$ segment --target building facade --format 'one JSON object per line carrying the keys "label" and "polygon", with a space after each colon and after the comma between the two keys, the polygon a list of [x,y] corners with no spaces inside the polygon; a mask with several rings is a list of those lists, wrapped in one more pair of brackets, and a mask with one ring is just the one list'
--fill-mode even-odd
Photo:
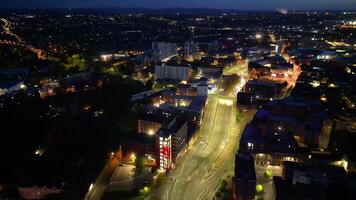
{"label": "building facade", "polygon": [[154,51],[155,56],[156,60],[156,61],[163,62],[168,60],[173,57],[177,55],[177,48],[176,44],[172,43],[158,42],[153,42],[152,44],[152,48]]}
{"label": "building facade", "polygon": [[183,81],[187,81],[190,79],[192,71],[190,67],[180,66],[170,66],[162,65],[158,65],[156,66],[155,67],[155,72],[156,80],[166,80]]}

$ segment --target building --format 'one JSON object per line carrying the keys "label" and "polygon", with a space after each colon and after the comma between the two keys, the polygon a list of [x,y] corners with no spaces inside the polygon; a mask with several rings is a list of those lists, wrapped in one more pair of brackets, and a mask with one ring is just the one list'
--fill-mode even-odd
{"label": "building", "polygon": [[248,61],[248,62],[253,61],[255,61],[260,60],[264,58],[264,55],[268,55],[270,54],[270,50],[254,47],[252,47],[247,49],[242,52],[242,57]]}
{"label": "building", "polygon": [[181,106],[176,108],[187,120],[198,126],[202,125],[201,124],[201,120],[203,116],[205,109],[205,108],[207,101],[207,97],[205,96],[178,96],[175,98],[182,100],[183,100],[191,102],[189,104],[185,106]]}
{"label": "building", "polygon": [[197,87],[197,96],[206,96],[207,98],[208,94],[209,88],[207,84],[199,84]]}
{"label": "building", "polygon": [[95,81],[91,72],[80,72],[82,73],[78,73],[70,75],[65,76],[61,81],[61,85],[62,85],[65,92],[75,92],[81,89],[86,89],[90,88],[91,85],[96,85],[96,81]]}
{"label": "building", "polygon": [[63,192],[63,190],[53,187],[54,188],[40,187],[35,186],[33,187],[18,187],[19,194],[21,198],[22,199],[26,200],[37,199],[46,199],[46,198],[48,195],[59,194]]}
{"label": "building", "polygon": [[343,168],[327,165],[287,162],[283,163],[283,172],[282,177],[273,177],[274,181],[276,196],[276,200],[289,199],[318,199],[322,200],[327,199],[353,199],[355,186],[355,181],[347,176]]}
{"label": "building", "polygon": [[246,126],[240,140],[240,151],[251,153],[254,158],[255,163],[265,165],[274,165],[281,166],[285,161],[302,162],[306,162],[312,158],[312,150],[319,149],[326,150],[329,144],[330,135],[333,123],[322,109],[318,103],[302,100],[293,96],[291,96],[283,100],[278,100],[272,101],[264,105],[262,109],[258,110],[252,122]]}
{"label": "building", "polygon": [[300,148],[291,133],[277,134],[268,135],[266,136],[262,135],[261,131],[258,127],[253,124],[248,124],[245,128],[240,140],[240,151],[243,152],[250,153],[254,159],[254,163],[262,165],[268,165],[281,166],[285,161],[302,162],[309,160],[310,151],[304,148]]}
{"label": "building", "polygon": [[184,58],[188,60],[193,61],[193,60],[198,59],[199,52],[199,48],[197,43],[191,42],[186,42],[184,46]]}
{"label": "building", "polygon": [[213,54],[217,52],[219,47],[219,46],[217,41],[213,42],[209,42],[203,43],[205,42],[199,42],[198,44],[200,52],[201,51],[209,54]]}
{"label": "building", "polygon": [[161,80],[180,81],[187,81],[190,79],[192,71],[190,67],[182,66],[172,66],[160,65],[156,65],[155,68],[155,72],[156,80]]}
{"label": "building", "polygon": [[6,94],[6,93],[10,93],[16,91],[17,91],[26,87],[24,84],[24,82],[19,80],[15,80],[11,81],[0,81],[0,96]]}
{"label": "building", "polygon": [[291,64],[286,64],[282,65],[272,65],[271,68],[270,73],[271,71],[271,77],[275,78],[284,79],[282,78],[287,78],[292,75],[293,71],[293,65]]}
{"label": "building", "polygon": [[177,55],[177,48],[176,44],[172,43],[158,42],[153,42],[152,44],[152,48],[154,52],[156,60],[156,61],[163,62],[167,61],[171,58]]}
{"label": "building", "polygon": [[197,96],[197,88],[193,87],[192,88],[190,84],[179,84],[178,86],[177,84],[177,89],[175,94],[178,96]]}
{"label": "building", "polygon": [[161,127],[170,122],[173,118],[172,114],[167,113],[163,113],[157,110],[156,108],[157,111],[145,109],[139,113],[138,122],[138,133],[149,135],[156,135],[156,134]]}
{"label": "building", "polygon": [[198,67],[198,72],[202,74],[202,76],[207,78],[210,79],[220,79],[223,73],[223,68],[221,67]]}
{"label": "building", "polygon": [[157,164],[161,170],[170,170],[173,166],[173,165],[182,153],[188,142],[188,121],[186,117],[183,117],[177,114],[177,110],[171,109],[167,109],[158,107],[146,106],[147,107],[140,112],[138,122],[138,131],[140,136],[136,137],[136,141],[132,139],[128,140],[130,145],[124,149],[132,149],[132,151],[144,154],[149,154],[155,156]]}
{"label": "building", "polygon": [[151,49],[146,51],[142,54],[137,56],[134,61],[135,65],[135,71],[137,72],[141,71],[145,67],[150,66],[155,60],[155,54],[154,50]]}
{"label": "building", "polygon": [[38,92],[39,92],[41,98],[45,98],[51,96],[55,96],[57,92],[57,90],[60,86],[59,81],[58,79],[44,79],[39,83],[41,83],[41,87],[38,88]]}
{"label": "building", "polygon": [[255,198],[256,189],[256,176],[253,158],[250,154],[246,153],[239,152],[236,154],[235,161],[235,172],[234,170],[235,175],[233,181],[233,192],[234,190],[233,196],[235,200],[251,200]]}
{"label": "building", "polygon": [[255,98],[253,93],[243,92],[238,92],[236,98],[236,104],[239,110],[246,111],[249,109],[252,109],[256,107],[255,102],[256,104]]}
{"label": "building", "polygon": [[260,79],[258,78],[266,76],[270,75],[270,68],[262,65],[256,62],[249,62],[248,65],[248,69],[250,77],[256,79]]}
{"label": "building", "polygon": [[[138,133],[136,134],[132,134],[128,137],[126,138],[124,137],[120,139],[121,146],[124,151],[123,152],[127,157],[133,155],[130,153],[133,153],[137,155],[149,155],[153,157],[153,158],[158,156],[157,151],[156,136],[147,134]],[[152,163],[156,165],[156,162]]]}
{"label": "building", "polygon": [[254,124],[261,129],[262,135],[286,132],[291,132],[300,146],[315,147],[323,149],[326,149],[328,145],[333,123],[322,109],[321,105],[317,102],[307,101],[294,96],[290,96],[284,99],[272,101],[266,104],[264,109],[259,110],[254,117]]}
{"label": "building", "polygon": [[157,135],[158,136],[159,150],[159,154],[158,165],[161,170],[170,170],[173,166],[173,165],[177,160],[183,153],[183,151],[186,146],[188,142],[187,135],[187,121],[175,118],[175,119],[171,121],[168,125],[160,130]]}
{"label": "building", "polygon": [[258,80],[249,80],[243,88],[242,91],[246,93],[252,93],[254,98],[256,101],[261,100],[266,100],[268,101],[276,99],[280,99],[283,97],[285,88],[286,88],[287,84],[283,84]]}

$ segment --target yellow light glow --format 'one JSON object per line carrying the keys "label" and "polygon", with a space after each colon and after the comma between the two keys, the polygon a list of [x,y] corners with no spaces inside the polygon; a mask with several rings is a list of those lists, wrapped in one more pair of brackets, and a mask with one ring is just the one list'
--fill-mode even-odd
{"label": "yellow light glow", "polygon": [[187,84],[187,81],[183,80],[179,83],[183,84]]}
{"label": "yellow light glow", "polygon": [[330,88],[336,88],[337,86],[335,84],[331,83],[328,85]]}
{"label": "yellow light glow", "polygon": [[136,156],[133,152],[130,157],[131,158],[131,162],[135,162],[136,158]]}
{"label": "yellow light glow", "polygon": [[20,85],[20,89],[26,89],[26,85],[22,84]]}
{"label": "yellow light glow", "polygon": [[219,103],[223,105],[230,106],[234,105],[233,104],[233,101],[229,99],[219,99]]}
{"label": "yellow light glow", "polygon": [[310,83],[314,88],[315,86],[315,88],[320,86],[320,82],[318,81],[314,81]]}
{"label": "yellow light glow", "polygon": [[148,132],[148,135],[154,135],[154,132],[151,128]]}
{"label": "yellow light glow", "polygon": [[94,184],[92,182],[89,187],[88,191],[91,192],[94,187]]}
{"label": "yellow light glow", "polygon": [[148,187],[146,185],[143,189],[145,193],[148,193],[150,191]]}

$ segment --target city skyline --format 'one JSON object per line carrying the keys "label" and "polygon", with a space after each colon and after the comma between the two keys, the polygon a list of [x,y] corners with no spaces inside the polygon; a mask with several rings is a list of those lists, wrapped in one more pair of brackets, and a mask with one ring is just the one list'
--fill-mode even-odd
{"label": "city skyline", "polygon": [[[356,52],[356,10],[350,10],[354,5],[348,0],[335,3],[330,0],[302,1],[297,2],[274,0],[266,2],[254,0],[221,0],[219,6],[217,0],[148,1],[80,0],[46,1],[40,0],[15,1],[1,0],[0,5],[0,135],[0,199],[103,200],[131,199],[140,200],[186,200],[207,199],[211,200],[302,199],[324,200],[355,199],[356,171],[356,86]],[[15,9],[1,10],[1,6],[19,8],[39,7],[44,9]],[[331,8],[340,10],[319,10]]]}
{"label": "city skyline", "polygon": [[249,1],[245,0],[212,0],[204,1],[200,0],[190,1],[186,0],[178,1],[171,1],[155,0],[151,1],[143,0],[132,1],[112,0],[103,0],[105,1],[93,0],[86,1],[82,0],[70,1],[69,0],[55,1],[34,0],[30,2],[23,0],[15,1],[5,0],[0,3],[0,9],[27,9],[34,8],[43,9],[66,8],[143,8],[154,9],[177,8],[201,8],[220,9],[243,10],[254,10],[258,11],[265,10],[273,10],[281,8],[296,10],[352,10],[356,9],[355,3],[351,0],[343,0],[337,1],[331,0],[321,1],[323,0],[309,1],[304,0],[298,1],[293,1],[271,0],[267,2],[266,1],[252,0]]}

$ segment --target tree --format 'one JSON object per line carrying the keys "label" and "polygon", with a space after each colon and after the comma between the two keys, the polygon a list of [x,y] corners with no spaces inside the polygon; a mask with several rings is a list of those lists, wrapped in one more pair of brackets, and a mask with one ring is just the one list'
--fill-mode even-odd
{"label": "tree", "polygon": [[219,190],[219,192],[224,192],[226,190],[227,182],[224,178],[220,183]]}
{"label": "tree", "polygon": [[70,70],[74,68],[79,69],[77,70],[82,71],[88,68],[87,67],[86,61],[82,56],[78,54],[74,54],[66,59],[66,63],[63,64],[65,68],[66,71]]}
{"label": "tree", "polygon": [[145,87],[145,89],[146,91],[154,89],[153,88],[154,80],[150,79],[146,82]]}
{"label": "tree", "polygon": [[237,122],[241,122],[240,121],[243,116],[243,113],[238,109],[237,108],[236,118]]}
{"label": "tree", "polygon": [[261,194],[264,192],[264,188],[261,184],[257,184],[259,185],[256,185],[256,193],[260,195]]}
{"label": "tree", "polygon": [[156,187],[158,187],[162,184],[167,181],[167,175],[166,174],[162,172],[163,173],[159,173],[157,176],[156,181]]}
{"label": "tree", "polygon": [[147,186],[143,187],[143,188],[139,190],[139,195],[142,197],[146,197],[149,193],[151,189],[148,187]]}
{"label": "tree", "polygon": [[136,167],[136,171],[139,172],[141,172],[145,167],[145,158],[143,156],[139,156],[135,159],[134,163]]}
{"label": "tree", "polygon": [[271,179],[273,177],[272,172],[271,170],[266,170],[264,174],[264,177],[267,179]]}

